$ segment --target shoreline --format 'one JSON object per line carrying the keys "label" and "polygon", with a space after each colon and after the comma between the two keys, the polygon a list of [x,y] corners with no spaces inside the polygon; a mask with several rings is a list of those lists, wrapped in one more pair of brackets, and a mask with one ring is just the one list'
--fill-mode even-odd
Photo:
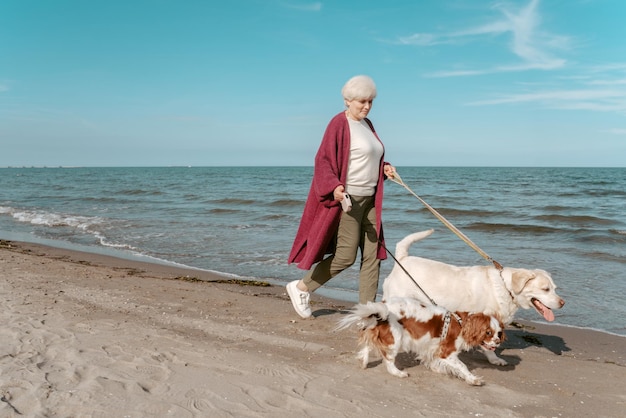
{"label": "shoreline", "polygon": [[[185,275],[207,281],[224,280],[236,280],[256,282],[261,281],[266,281],[279,287],[287,284],[289,280],[284,280],[277,278],[260,278],[198,268],[141,255],[117,255],[114,248],[109,251],[90,251],[86,249],[76,249],[73,245],[63,246],[56,246],[52,244],[0,238],[0,249],[4,248],[2,243],[11,243],[17,247],[30,251],[62,257],[81,259],[97,263],[109,267],[125,265],[131,268],[146,269],[165,276],[185,273]],[[601,333],[626,339],[626,335],[595,328],[559,323],[550,323],[539,320],[519,319],[514,321],[529,327],[559,327]],[[315,295],[323,299],[327,299],[350,306],[357,303],[358,293],[354,294],[353,300],[341,298],[341,294],[349,294],[349,290],[329,286],[320,288]],[[558,312],[554,314],[558,317]]]}
{"label": "shoreline", "polygon": [[435,374],[405,355],[398,356],[398,365],[411,375],[405,379],[393,378],[375,358],[366,371],[359,368],[355,359],[357,338],[354,331],[332,332],[339,317],[353,304],[312,294],[313,319],[302,320],[295,314],[283,286],[268,285],[262,281],[249,282],[206,271],[131,260],[28,243],[0,240],[0,296],[3,302],[0,318],[5,326],[0,330],[0,416],[113,416],[143,417],[158,416],[249,416],[400,417],[408,415],[429,416],[482,416],[493,417],[576,416],[619,417],[626,405],[623,383],[626,379],[626,337],[583,328],[518,321],[519,328],[509,327],[500,353],[510,364],[505,367],[492,366],[477,352],[464,353],[460,358],[487,383],[482,387],[471,387],[458,379]]}

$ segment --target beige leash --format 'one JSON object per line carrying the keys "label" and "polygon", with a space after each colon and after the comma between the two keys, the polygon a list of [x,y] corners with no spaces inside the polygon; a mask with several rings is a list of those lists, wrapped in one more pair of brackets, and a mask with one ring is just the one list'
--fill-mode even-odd
{"label": "beige leash", "polygon": [[388,179],[402,186],[414,196],[436,217],[453,232],[467,244],[477,252],[484,258],[489,261],[492,262],[496,269],[502,272],[503,268],[501,264],[494,260],[486,253],[481,249],[444,217],[408,187],[403,181],[398,173],[394,172],[392,176],[388,176]]}

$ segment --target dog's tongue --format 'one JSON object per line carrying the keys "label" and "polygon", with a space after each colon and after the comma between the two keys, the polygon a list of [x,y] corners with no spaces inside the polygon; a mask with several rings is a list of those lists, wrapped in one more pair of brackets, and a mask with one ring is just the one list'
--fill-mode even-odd
{"label": "dog's tongue", "polygon": [[533,303],[537,311],[542,314],[545,319],[550,322],[554,321],[555,318],[553,313],[551,309],[542,304],[539,300],[535,299],[533,299]]}

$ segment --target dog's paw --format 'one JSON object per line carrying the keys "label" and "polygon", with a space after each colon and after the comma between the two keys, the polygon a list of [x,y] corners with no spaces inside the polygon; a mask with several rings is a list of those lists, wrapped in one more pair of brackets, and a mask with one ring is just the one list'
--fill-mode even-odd
{"label": "dog's paw", "polygon": [[508,365],[508,362],[505,360],[499,357],[495,357],[491,358],[488,358],[489,362],[494,365],[500,366],[504,366]]}
{"label": "dog's paw", "polygon": [[471,375],[472,376],[468,376],[465,380],[468,384],[475,386],[480,386],[484,385],[484,381],[483,378],[479,376]]}
{"label": "dog's paw", "polygon": [[501,366],[505,366],[508,365],[507,361],[502,358],[497,356],[495,352],[491,351],[483,350],[483,352],[485,355],[490,364]]}
{"label": "dog's paw", "polygon": [[398,370],[396,372],[392,373],[395,376],[401,378],[405,378],[409,376],[409,375],[406,371]]}
{"label": "dog's paw", "polygon": [[389,362],[386,365],[387,370],[391,375],[402,378],[406,378],[410,375],[405,371],[398,369],[393,363]]}
{"label": "dog's paw", "polygon": [[368,367],[369,361],[369,349],[367,348],[362,348],[364,349],[360,350],[356,357],[359,362],[359,364],[362,369],[366,369]]}

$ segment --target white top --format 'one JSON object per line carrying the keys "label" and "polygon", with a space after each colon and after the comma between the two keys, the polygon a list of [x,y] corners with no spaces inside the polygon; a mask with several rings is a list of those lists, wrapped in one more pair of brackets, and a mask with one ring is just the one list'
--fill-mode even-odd
{"label": "white top", "polygon": [[373,196],[375,192],[375,188],[378,183],[380,162],[383,154],[383,146],[373,133],[368,124],[364,120],[358,121],[348,118],[350,131],[350,155],[345,192],[358,196]]}

